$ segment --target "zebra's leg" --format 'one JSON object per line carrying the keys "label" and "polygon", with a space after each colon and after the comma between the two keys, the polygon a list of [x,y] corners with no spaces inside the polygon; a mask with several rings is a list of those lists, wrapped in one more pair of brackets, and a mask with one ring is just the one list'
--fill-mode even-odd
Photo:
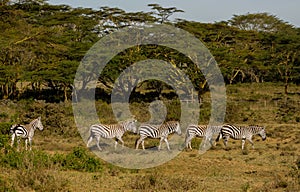
{"label": "zebra's leg", "polygon": [[205,150],[205,148],[208,143],[212,146],[213,145],[212,142],[212,138],[208,136],[203,137],[205,138],[203,147]]}
{"label": "zebra's leg", "polygon": [[208,141],[209,142],[210,142],[210,138],[208,136],[204,136],[204,140],[205,138],[203,148],[205,148]]}
{"label": "zebra's leg", "polygon": [[91,135],[88,139],[87,144],[87,148],[88,148],[90,143],[93,139],[93,137]]}
{"label": "zebra's leg", "polygon": [[[139,145],[143,140],[142,137],[138,139],[136,143],[136,151],[138,149]],[[142,143],[142,145],[143,145],[143,144]]]}
{"label": "zebra's leg", "polygon": [[252,145],[252,149],[254,149],[254,144],[251,138],[248,139],[248,140],[251,144]]}
{"label": "zebra's leg", "polygon": [[116,150],[118,142],[118,139],[115,140],[115,145],[114,146],[115,150]]}
{"label": "zebra's leg", "polygon": [[245,144],[246,138],[242,138],[242,150],[244,150],[244,146]]}
{"label": "zebra's leg", "polygon": [[21,138],[19,136],[17,139],[17,151],[19,151],[20,142]]}
{"label": "zebra's leg", "polygon": [[[219,134],[216,139],[213,141],[212,141],[214,147],[218,146],[217,145],[217,143],[220,139],[219,138]],[[213,140],[213,138],[211,139]]]}
{"label": "zebra's leg", "polygon": [[225,146],[225,148],[227,148],[227,144],[228,142],[229,136],[225,136],[224,138],[223,136],[223,142]]}
{"label": "zebra's leg", "polygon": [[120,136],[119,140],[121,141],[122,145],[123,148],[124,146],[124,142]]}
{"label": "zebra's leg", "polygon": [[99,144],[100,142],[100,136],[98,136],[96,137],[97,145],[98,148],[101,152],[102,150],[102,149]]}
{"label": "zebra's leg", "polygon": [[164,140],[164,137],[161,137],[160,142],[158,148],[159,151],[161,148],[162,141]]}
{"label": "zebra's leg", "polygon": [[28,150],[27,145],[28,147],[28,138],[26,138],[25,141],[25,150],[27,151]]}
{"label": "zebra's leg", "polygon": [[12,147],[13,147],[15,136],[14,132],[12,135],[11,146]]}
{"label": "zebra's leg", "polygon": [[186,141],[186,146],[187,150],[188,148],[192,150],[191,143],[191,141],[193,137],[191,136],[187,136]]}
{"label": "zebra's leg", "polygon": [[223,137],[221,133],[222,132],[220,132],[217,137],[215,141],[215,142],[219,142],[219,140]]}
{"label": "zebra's leg", "polygon": [[213,142],[212,136],[211,138],[210,136],[209,140],[211,147],[214,146],[215,146]]}
{"label": "zebra's leg", "polygon": [[192,151],[191,141],[191,139],[188,143],[189,150],[190,148]]}
{"label": "zebra's leg", "polygon": [[145,150],[144,141],[143,139],[142,142],[142,149]]}
{"label": "zebra's leg", "polygon": [[29,143],[29,149],[31,152],[32,148],[32,138],[29,137],[28,139]]}
{"label": "zebra's leg", "polygon": [[170,151],[169,143],[168,142],[167,138],[164,138],[164,140],[166,144],[169,151]]}
{"label": "zebra's leg", "polygon": [[124,142],[121,137],[118,137],[115,142],[115,150],[116,148],[118,143],[118,139],[122,144],[122,147],[124,147]]}

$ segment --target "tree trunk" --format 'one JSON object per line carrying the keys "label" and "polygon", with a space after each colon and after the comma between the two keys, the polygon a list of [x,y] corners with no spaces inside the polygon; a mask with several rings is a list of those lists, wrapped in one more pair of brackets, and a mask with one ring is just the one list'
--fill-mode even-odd
{"label": "tree trunk", "polygon": [[67,90],[67,86],[65,84],[63,89],[64,93],[64,102],[67,102],[68,101]]}

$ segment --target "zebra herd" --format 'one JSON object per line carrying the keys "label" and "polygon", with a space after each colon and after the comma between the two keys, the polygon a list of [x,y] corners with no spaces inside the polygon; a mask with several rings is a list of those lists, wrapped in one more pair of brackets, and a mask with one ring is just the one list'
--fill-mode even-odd
{"label": "zebra herd", "polygon": [[[99,150],[102,151],[100,144],[100,138],[105,138],[115,139],[115,150],[119,141],[124,145],[122,138],[125,132],[129,131],[137,134],[141,137],[136,140],[135,148],[138,149],[140,144],[142,145],[142,149],[145,150],[144,141],[147,137],[152,138],[160,138],[160,142],[158,148],[160,151],[163,140],[165,142],[169,151],[171,151],[167,137],[171,134],[175,133],[182,135],[179,121],[169,121],[161,125],[143,124],[137,128],[135,118],[115,124],[106,125],[104,124],[95,124],[89,127],[89,136],[87,142],[87,146],[88,148],[93,139],[96,139],[96,144]],[[192,125],[194,124],[188,126],[185,134],[185,147],[188,149],[192,149],[191,142],[194,137],[203,137],[205,140],[205,145],[208,141],[213,146],[213,136],[218,134],[216,141],[217,143],[222,137],[225,147],[227,147],[228,139],[231,138],[237,140],[242,140],[242,151],[244,148],[245,143],[247,139],[252,144],[252,148],[254,148],[252,138],[255,134],[261,136],[262,140],[266,139],[265,127],[256,126],[237,126],[228,124],[216,126],[206,125]],[[35,129],[43,130],[43,127],[40,116],[39,118],[35,119],[27,125],[15,124],[11,126],[10,131],[12,137],[11,146],[13,146],[15,138],[17,138],[18,148],[19,149],[20,138],[25,139],[25,148],[27,151],[27,144],[29,140],[30,150],[32,149],[32,141]]]}
{"label": "zebra herd", "polygon": [[[170,152],[170,147],[167,139],[169,134],[176,133],[181,136],[181,130],[180,125],[178,121],[170,121],[160,125],[147,124],[143,124],[137,129],[135,125],[136,120],[131,120],[118,124],[109,125],[101,124],[96,124],[91,126],[89,131],[90,135],[88,139],[87,146],[88,147],[93,138],[96,138],[98,148],[101,152],[102,149],[99,145],[100,138],[116,138],[115,145],[115,149],[119,139],[124,147],[124,143],[122,137],[127,130],[139,134],[140,138],[136,140],[136,144],[135,148],[138,149],[140,144],[142,145],[142,149],[145,150],[144,141],[147,137],[152,138],[160,138],[158,149],[159,151],[163,140],[166,144],[168,149]],[[254,135],[258,135],[262,137],[262,141],[266,139],[265,128],[260,126],[238,126],[226,124],[226,125],[215,126],[205,125],[188,125],[185,136],[185,147],[192,150],[191,142],[194,137],[201,137],[205,138],[205,144],[207,141],[213,146],[213,136],[218,135],[216,142],[223,138],[224,145],[227,147],[228,139],[231,138],[237,140],[242,140],[242,150],[244,149],[244,145],[246,140],[247,140],[252,144],[252,148],[254,148],[252,138]]]}

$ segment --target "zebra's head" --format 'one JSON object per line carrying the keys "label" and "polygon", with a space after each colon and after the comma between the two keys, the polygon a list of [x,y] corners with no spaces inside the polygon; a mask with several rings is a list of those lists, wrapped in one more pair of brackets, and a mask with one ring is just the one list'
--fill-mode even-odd
{"label": "zebra's head", "polygon": [[134,133],[137,133],[137,129],[136,124],[137,120],[133,119],[132,119],[130,120],[129,120],[125,122],[125,126],[124,126],[127,131],[130,131]]}
{"label": "zebra's head", "polygon": [[254,132],[254,134],[256,134],[260,135],[263,141],[267,139],[266,138],[265,128],[260,126],[250,126]]}
{"label": "zebra's head", "polygon": [[182,134],[180,126],[180,123],[179,122],[175,122],[176,126],[175,131],[178,135],[181,135]]}
{"label": "zebra's head", "polygon": [[34,127],[37,128],[42,131],[44,128],[41,121],[41,117],[38,117],[37,119],[33,121],[34,123]]}
{"label": "zebra's head", "polygon": [[262,138],[263,141],[266,140],[266,136],[265,129],[264,127],[261,127],[261,129],[258,133]]}

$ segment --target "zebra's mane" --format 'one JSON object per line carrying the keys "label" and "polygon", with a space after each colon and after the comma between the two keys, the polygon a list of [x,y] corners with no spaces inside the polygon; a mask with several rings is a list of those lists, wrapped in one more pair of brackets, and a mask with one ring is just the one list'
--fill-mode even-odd
{"label": "zebra's mane", "polygon": [[157,126],[157,129],[163,129],[167,128],[172,125],[175,124],[179,123],[176,121],[169,121],[167,122],[166,122],[162,124],[159,126]]}
{"label": "zebra's mane", "polygon": [[255,125],[251,125],[249,126],[244,126],[241,128],[245,129],[249,129],[247,130],[251,129],[251,130],[256,132],[257,133],[265,128],[262,126]]}
{"label": "zebra's mane", "polygon": [[27,125],[26,124],[26,128],[28,131],[32,128],[34,127],[32,125],[38,122],[39,121],[40,121],[38,118],[33,120]]}

